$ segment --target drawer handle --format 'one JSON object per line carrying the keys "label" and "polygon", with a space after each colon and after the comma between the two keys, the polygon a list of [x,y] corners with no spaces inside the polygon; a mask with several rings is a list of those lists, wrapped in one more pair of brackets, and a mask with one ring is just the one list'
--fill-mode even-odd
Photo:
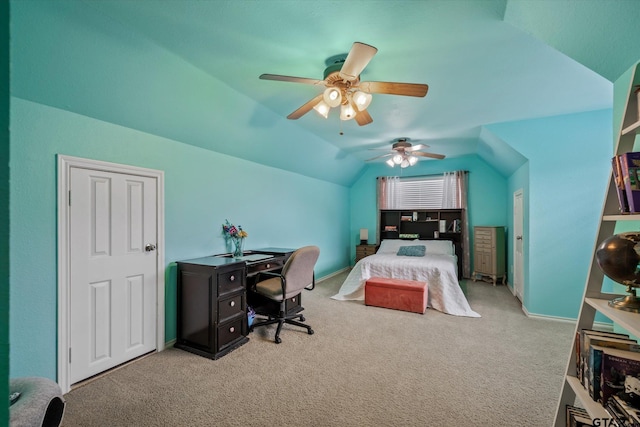
{"label": "drawer handle", "polygon": [[231,333],[235,332],[235,327],[230,327],[229,330],[230,334]]}
{"label": "drawer handle", "polygon": [[231,301],[230,304],[231,307],[234,307],[235,305],[235,301]]}
{"label": "drawer handle", "polygon": [[295,303],[296,302],[296,298],[294,297],[290,300]]}
{"label": "drawer handle", "polygon": [[266,268],[270,268],[272,266],[270,264],[266,264]]}
{"label": "drawer handle", "polygon": [[231,282],[235,281],[235,276],[233,275],[230,276],[230,280]]}

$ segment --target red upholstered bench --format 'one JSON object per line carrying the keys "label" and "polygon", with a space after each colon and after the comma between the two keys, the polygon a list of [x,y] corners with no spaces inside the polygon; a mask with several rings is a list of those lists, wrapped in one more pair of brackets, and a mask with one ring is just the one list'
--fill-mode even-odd
{"label": "red upholstered bench", "polygon": [[426,282],[390,278],[372,277],[365,282],[365,304],[367,305],[413,312],[424,314],[427,308],[428,288]]}

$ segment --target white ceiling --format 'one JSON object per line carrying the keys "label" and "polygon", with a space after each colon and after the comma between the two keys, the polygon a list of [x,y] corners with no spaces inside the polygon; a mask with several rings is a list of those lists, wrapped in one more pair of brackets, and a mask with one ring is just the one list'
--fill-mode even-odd
{"label": "white ceiling", "polygon": [[[626,0],[577,2],[550,0],[346,1],[118,0],[12,2],[12,95],[260,163],[348,185],[374,154],[368,148],[384,146],[396,137],[408,137],[431,146],[431,150],[451,157],[477,153],[504,174],[510,173],[513,153],[492,158],[487,153],[504,150],[504,144],[486,133],[487,124],[611,108],[613,81],[640,57],[639,2]],[[329,57],[348,52],[355,40],[378,47],[378,51],[361,76],[363,80],[426,83],[431,87],[425,99],[376,94],[369,109],[374,122],[361,128],[353,121],[341,122],[334,111],[326,121],[312,111],[294,122],[285,117],[320,92],[319,87],[257,79],[262,72],[320,79]]]}

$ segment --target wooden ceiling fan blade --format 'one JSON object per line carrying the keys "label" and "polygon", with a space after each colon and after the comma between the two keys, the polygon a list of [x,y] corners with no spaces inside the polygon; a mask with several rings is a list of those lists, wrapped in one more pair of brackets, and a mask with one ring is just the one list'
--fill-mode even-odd
{"label": "wooden ceiling fan blade", "polygon": [[372,117],[370,115],[367,110],[362,110],[364,111],[359,111],[354,118],[356,122],[357,122],[359,126],[363,126],[372,123],[373,121]]}
{"label": "wooden ceiling fan blade", "polygon": [[289,82],[316,85],[324,85],[326,81],[321,80],[299,77],[279,75],[273,74],[263,74],[259,76],[260,79],[269,80]]}
{"label": "wooden ceiling fan blade", "polygon": [[377,48],[360,42],[355,42],[347,56],[338,75],[344,80],[352,81],[356,80],[361,73],[373,57],[377,52]]}
{"label": "wooden ceiling fan blade", "polygon": [[432,153],[423,152],[417,151],[413,151],[415,152],[411,152],[411,154],[416,156],[427,157],[437,159],[444,159],[445,157],[444,155]]}
{"label": "wooden ceiling fan blade", "polygon": [[375,160],[386,157],[389,157],[395,154],[396,153],[388,153],[386,154],[380,155],[366,160],[367,162]]}
{"label": "wooden ceiling fan blade", "polygon": [[420,150],[424,148],[428,148],[429,147],[428,145],[420,144],[415,144],[417,145],[413,145],[410,147],[405,149],[408,151],[413,151]]}
{"label": "wooden ceiling fan blade", "polygon": [[358,86],[363,92],[398,95],[406,96],[423,97],[428,93],[428,85],[426,84],[403,83],[391,82],[362,82]]}
{"label": "wooden ceiling fan blade", "polygon": [[287,118],[293,120],[297,119],[301,117],[312,109],[317,104],[322,100],[323,94],[321,93],[287,116]]}

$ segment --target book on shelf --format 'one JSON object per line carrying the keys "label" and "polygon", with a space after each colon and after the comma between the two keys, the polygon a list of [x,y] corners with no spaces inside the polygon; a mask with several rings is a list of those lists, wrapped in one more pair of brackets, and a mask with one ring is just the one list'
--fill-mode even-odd
{"label": "book on shelf", "polygon": [[459,219],[454,219],[449,225],[449,226],[447,231],[450,232],[456,233],[461,232],[461,220]]}
{"label": "book on shelf", "polygon": [[384,231],[396,232],[397,230],[397,226],[391,225],[387,225],[384,227]]}
{"label": "book on shelf", "polygon": [[605,337],[621,339],[629,339],[629,335],[620,333],[611,332],[588,329],[583,329],[576,333],[575,343],[576,349],[576,375],[578,379],[585,388],[588,389],[587,379],[585,374],[587,370],[588,362],[590,340],[592,336],[599,337]]}
{"label": "book on shelf", "polygon": [[587,389],[591,398],[603,404],[600,389],[602,371],[601,367],[602,363],[602,355],[605,348],[613,348],[635,352],[640,352],[640,347],[635,340],[625,340],[608,338],[600,339],[596,338],[591,340],[587,365]]}
{"label": "book on shelf", "polygon": [[576,427],[593,426],[592,420],[585,409],[576,407],[575,406],[567,405],[566,408],[566,427]]}
{"label": "book on shelf", "polygon": [[612,348],[604,348],[602,353],[601,370],[601,387],[602,404],[606,407],[610,398],[618,396],[636,408],[640,408],[640,353]]}
{"label": "book on shelf", "polygon": [[640,152],[627,152],[619,155],[620,168],[629,209],[629,212],[634,213],[640,212],[640,185],[638,173],[638,169],[640,169]]}
{"label": "book on shelf", "polygon": [[640,427],[640,419],[638,416],[638,408],[627,401],[622,396],[615,395],[609,399],[605,407],[607,411],[613,418],[616,422],[618,426],[631,427]]}
{"label": "book on shelf", "polygon": [[400,221],[405,221],[405,222],[409,221],[413,221],[413,216],[411,215],[402,215],[400,219],[402,220]]}
{"label": "book on shelf", "polygon": [[624,181],[622,175],[620,160],[619,156],[613,156],[612,159],[612,170],[613,182],[615,186],[619,204],[619,209],[621,213],[629,213],[629,206],[626,193]]}

